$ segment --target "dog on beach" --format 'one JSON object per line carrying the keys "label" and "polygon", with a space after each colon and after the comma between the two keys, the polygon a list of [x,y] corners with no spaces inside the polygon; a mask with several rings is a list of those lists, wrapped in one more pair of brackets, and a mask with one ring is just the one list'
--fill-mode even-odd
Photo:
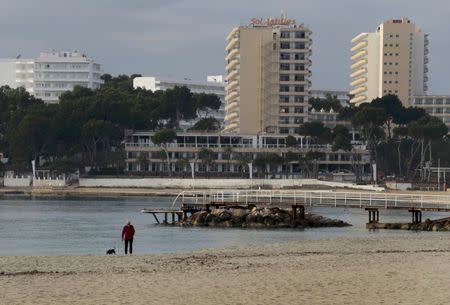
{"label": "dog on beach", "polygon": [[115,254],[115,249],[110,249],[106,251],[106,254],[109,255],[115,255],[116,253]]}

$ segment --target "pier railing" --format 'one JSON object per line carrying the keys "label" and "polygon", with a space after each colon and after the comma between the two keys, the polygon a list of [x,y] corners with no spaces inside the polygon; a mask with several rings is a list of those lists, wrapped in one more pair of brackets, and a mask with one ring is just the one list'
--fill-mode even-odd
{"label": "pier railing", "polygon": [[359,208],[372,207],[376,208],[405,209],[415,208],[435,210],[450,211],[450,195],[434,195],[407,193],[409,194],[389,193],[360,192],[322,191],[279,190],[215,190],[206,192],[198,191],[184,191],[179,194],[173,202],[173,207],[179,207],[183,204],[201,204],[222,203],[255,204],[271,206],[294,205],[299,205],[325,207],[338,207]]}

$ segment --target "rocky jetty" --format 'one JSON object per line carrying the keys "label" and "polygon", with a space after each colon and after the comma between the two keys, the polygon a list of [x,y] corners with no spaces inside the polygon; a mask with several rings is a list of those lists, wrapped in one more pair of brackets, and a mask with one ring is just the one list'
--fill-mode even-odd
{"label": "rocky jetty", "polygon": [[450,217],[441,219],[434,220],[426,219],[424,222],[415,224],[411,223],[369,223],[365,226],[369,229],[381,229],[404,230],[428,231],[450,231]]}
{"label": "rocky jetty", "polygon": [[298,228],[321,227],[340,227],[349,226],[351,225],[340,220],[335,220],[313,214],[306,213],[303,218],[298,215],[294,218],[292,212],[281,208],[254,208],[252,209],[233,208],[229,209],[215,209],[208,211],[204,211],[196,212],[186,219],[180,222],[180,225],[187,226],[222,227],[223,228]]}

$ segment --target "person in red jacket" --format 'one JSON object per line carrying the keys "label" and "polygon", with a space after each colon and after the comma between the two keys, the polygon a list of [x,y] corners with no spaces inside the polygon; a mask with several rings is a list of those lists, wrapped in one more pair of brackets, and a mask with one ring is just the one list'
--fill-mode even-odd
{"label": "person in red jacket", "polygon": [[125,255],[127,254],[128,244],[129,246],[129,252],[131,256],[133,248],[133,246],[132,248],[134,233],[135,235],[135,230],[133,226],[129,220],[126,225],[123,227],[122,234],[122,239],[125,243]]}

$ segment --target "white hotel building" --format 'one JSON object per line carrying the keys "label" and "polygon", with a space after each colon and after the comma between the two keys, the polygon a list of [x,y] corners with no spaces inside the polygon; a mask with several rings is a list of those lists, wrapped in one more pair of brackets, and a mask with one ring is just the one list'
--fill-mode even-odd
{"label": "white hotel building", "polygon": [[7,85],[12,88],[23,87],[31,94],[47,103],[58,103],[60,95],[67,91],[73,90],[74,86],[80,86],[95,89],[99,88],[103,82],[100,78],[102,74],[101,66],[92,59],[81,53],[77,52],[60,52],[55,51],[41,53],[40,56],[34,59],[0,59],[0,86]]}
{"label": "white hotel building", "polygon": [[[215,94],[221,99],[221,106],[219,110],[208,113],[199,113],[199,117],[213,117],[219,121],[222,126],[225,114],[225,85],[226,85],[224,76],[220,75],[215,75],[213,76],[208,76],[206,82],[193,81],[188,79],[178,80],[168,78],[154,77],[137,77],[133,79],[133,84],[134,88],[142,88],[154,92],[159,90],[164,91],[168,89],[172,89],[177,86],[180,87],[186,86],[192,93],[198,93]],[[180,122],[180,127],[185,130],[193,126],[198,121],[198,120],[184,121]]]}

